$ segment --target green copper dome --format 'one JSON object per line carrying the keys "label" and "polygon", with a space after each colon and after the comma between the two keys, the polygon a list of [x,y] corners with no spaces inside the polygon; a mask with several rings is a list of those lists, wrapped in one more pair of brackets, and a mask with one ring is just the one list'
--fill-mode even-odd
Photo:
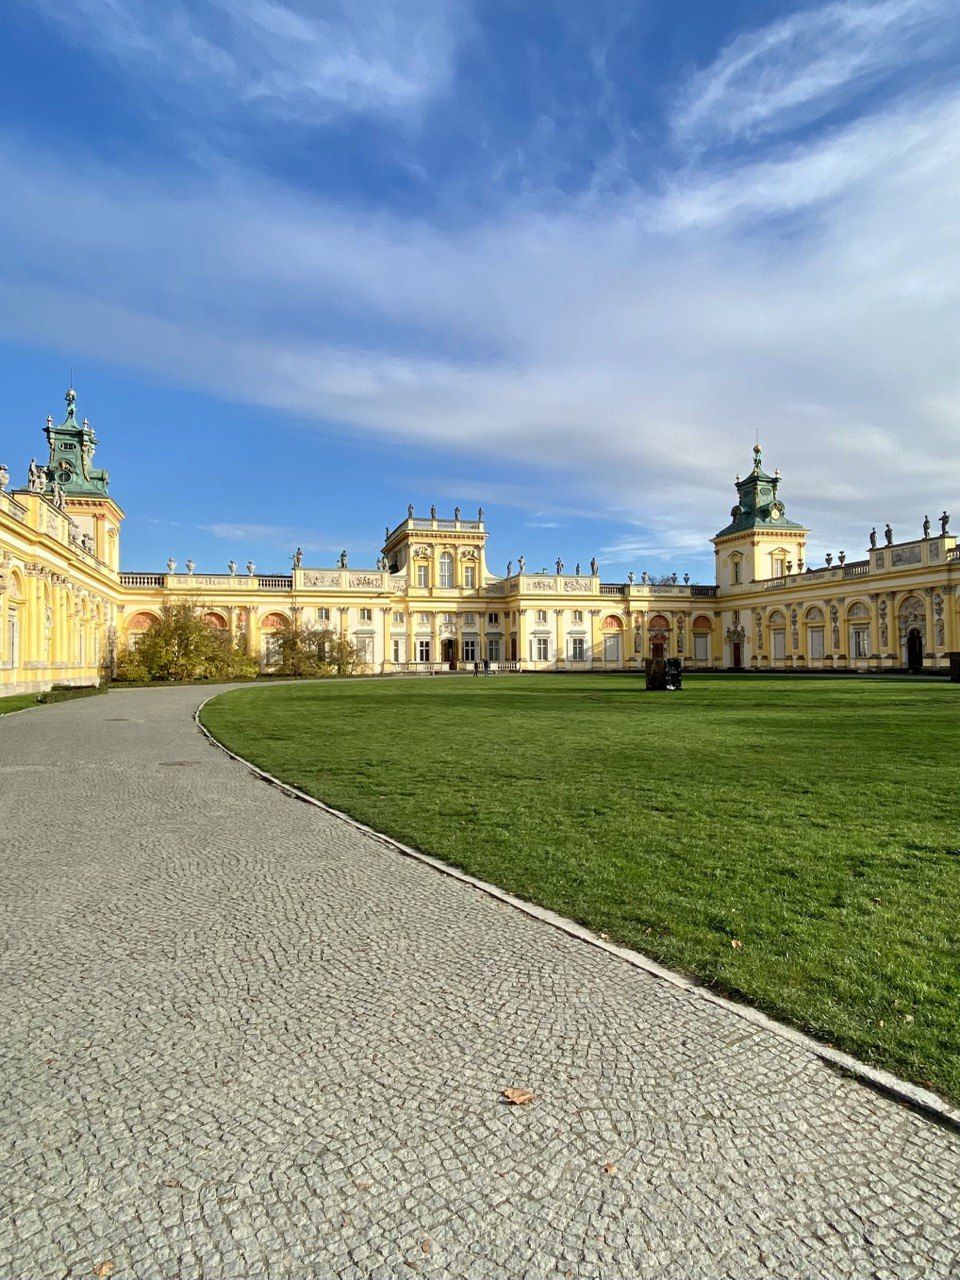
{"label": "green copper dome", "polygon": [[762,469],[761,447],[758,443],[754,448],[754,462],[752,470],[746,479],[736,478],[738,500],[731,512],[731,522],[717,533],[716,538],[757,528],[771,531],[782,530],[808,531],[801,525],[786,518],[784,505],[778,496],[780,478],[779,471],[771,476]]}

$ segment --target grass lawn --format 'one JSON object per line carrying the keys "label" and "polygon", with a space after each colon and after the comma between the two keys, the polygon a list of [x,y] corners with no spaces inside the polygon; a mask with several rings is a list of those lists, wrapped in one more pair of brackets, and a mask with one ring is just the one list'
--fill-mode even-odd
{"label": "grass lawn", "polygon": [[0,697],[0,715],[21,710],[27,707],[38,705],[36,701],[36,694],[31,694],[13,695]]}
{"label": "grass lawn", "polygon": [[314,683],[232,691],[207,705],[202,720],[216,737],[256,764],[378,829],[714,985],[837,1046],[960,1100],[960,684],[900,681],[687,676],[682,693],[647,693],[633,676],[508,677]]}

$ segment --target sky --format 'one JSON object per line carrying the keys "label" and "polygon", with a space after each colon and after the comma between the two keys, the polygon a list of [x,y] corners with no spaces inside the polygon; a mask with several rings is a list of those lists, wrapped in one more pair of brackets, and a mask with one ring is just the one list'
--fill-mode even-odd
{"label": "sky", "polygon": [[924,515],[960,507],[960,26],[951,0],[168,0],[7,0],[0,10],[0,458],[21,485],[49,412],[60,422],[70,379],[100,441],[97,457],[123,510],[122,568],[151,571],[191,557],[202,572],[224,571],[230,559],[280,573],[301,545],[305,565],[374,564],[386,528],[415,513],[485,510],[492,570],[524,555],[529,569],[598,559],[605,580],[675,571],[713,581],[712,537],[726,522],[758,437],[767,469],[780,468],[787,515],[811,528],[808,564],[839,550],[860,559],[871,527],[892,523],[898,541],[918,536]]}

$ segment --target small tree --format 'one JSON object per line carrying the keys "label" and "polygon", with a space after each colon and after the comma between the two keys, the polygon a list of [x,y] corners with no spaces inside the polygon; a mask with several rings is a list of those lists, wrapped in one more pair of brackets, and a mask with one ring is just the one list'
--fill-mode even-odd
{"label": "small tree", "polygon": [[304,626],[299,616],[295,616],[276,632],[279,660],[275,669],[278,674],[306,677],[352,674],[356,666],[356,649],[350,642],[329,628],[320,629]]}
{"label": "small tree", "polygon": [[130,645],[118,656],[117,678],[124,680],[168,680],[251,678],[257,674],[256,664],[247,656],[244,640],[233,643],[225,630],[211,627],[204,619],[199,605],[192,600],[162,607],[160,618],[146,631],[141,634],[135,646]]}

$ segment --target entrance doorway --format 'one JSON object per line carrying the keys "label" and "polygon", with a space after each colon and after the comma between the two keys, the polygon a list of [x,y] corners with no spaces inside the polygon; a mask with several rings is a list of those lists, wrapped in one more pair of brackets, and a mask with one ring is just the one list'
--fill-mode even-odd
{"label": "entrance doorway", "polygon": [[661,640],[653,640],[651,647],[652,657],[654,661],[663,661],[665,654],[665,643]]}
{"label": "entrance doorway", "polygon": [[451,638],[442,640],[442,661],[448,666],[450,670],[456,670],[457,666],[456,643],[454,639]]}
{"label": "entrance doorway", "polygon": [[910,672],[920,672],[923,668],[923,640],[919,628],[912,628],[907,634],[907,665]]}
{"label": "entrance doorway", "polygon": [[742,668],[742,644],[739,642],[732,642],[732,664],[734,668],[738,669]]}

